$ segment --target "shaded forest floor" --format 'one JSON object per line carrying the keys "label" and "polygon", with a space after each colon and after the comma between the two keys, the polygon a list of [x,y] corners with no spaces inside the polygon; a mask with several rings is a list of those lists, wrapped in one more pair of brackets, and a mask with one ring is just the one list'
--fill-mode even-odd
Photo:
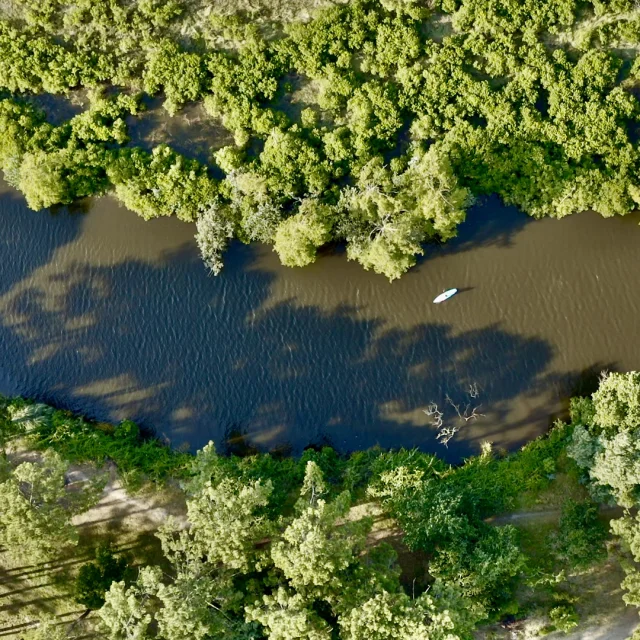
{"label": "shaded forest floor", "polygon": [[[111,541],[117,551],[131,553],[138,565],[161,562],[162,556],[159,543],[154,534],[157,529],[170,516],[184,519],[185,509],[184,498],[178,490],[171,487],[161,490],[147,490],[134,495],[127,493],[117,475],[115,467],[106,468],[109,478],[99,502],[89,510],[73,519],[73,523],[78,527],[80,538],[78,546],[53,562],[18,566],[0,551],[0,639],[19,638],[21,633],[38,621],[48,617],[54,617],[67,623],[77,620],[85,613],[85,609],[74,601],[72,590],[76,573],[81,565],[93,559],[93,549],[102,542]],[[70,468],[67,478],[68,484],[81,486],[84,481],[96,474],[96,470],[88,465],[75,465]],[[78,623],[77,631],[81,633],[90,632],[92,624],[90,615]]]}

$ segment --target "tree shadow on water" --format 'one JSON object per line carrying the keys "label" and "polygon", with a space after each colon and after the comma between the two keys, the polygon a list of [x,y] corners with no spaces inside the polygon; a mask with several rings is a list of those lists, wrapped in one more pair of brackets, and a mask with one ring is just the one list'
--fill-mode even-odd
{"label": "tree shadow on water", "polygon": [[36,212],[28,209],[22,196],[0,179],[0,219],[3,231],[0,240],[0,262],[2,266],[2,276],[0,280],[0,295],[7,291],[16,283],[22,280],[39,267],[50,261],[56,249],[74,240],[80,233],[82,218],[77,215],[68,215],[65,207],[58,207],[58,214],[53,217],[48,211]]}
{"label": "tree shadow on water", "polygon": [[467,212],[466,220],[458,228],[457,236],[444,243],[434,243],[425,250],[425,257],[419,258],[418,263],[423,262],[435,257],[451,255],[482,247],[508,248],[513,246],[515,238],[524,228],[535,220],[515,207],[505,205],[497,195],[481,196]]}
{"label": "tree shadow on water", "polygon": [[[464,398],[470,384],[477,384],[499,440],[513,442],[507,421],[510,403],[540,383],[553,353],[545,341],[513,335],[497,325],[460,333],[447,324],[427,323],[405,330],[384,330],[380,322],[358,319],[355,309],[345,306],[331,312],[311,306],[300,307],[288,301],[266,306],[273,275],[251,269],[252,248],[232,248],[223,276],[209,278],[191,247],[178,251],[161,264],[132,261],[107,267],[76,263],[49,277],[51,281],[22,287],[0,299],[3,322],[0,332],[5,367],[19,383],[19,392],[101,419],[132,418],[178,445],[187,443],[194,449],[212,439],[221,443],[229,430],[244,432],[251,444],[263,449],[289,447],[295,454],[309,444],[327,440],[343,451],[379,445],[385,447],[414,446],[440,452],[453,461],[472,452],[468,441],[445,450],[435,442],[435,432],[422,410],[431,402],[444,403],[446,394],[455,400]],[[50,298],[49,289],[56,289],[55,305]]]}

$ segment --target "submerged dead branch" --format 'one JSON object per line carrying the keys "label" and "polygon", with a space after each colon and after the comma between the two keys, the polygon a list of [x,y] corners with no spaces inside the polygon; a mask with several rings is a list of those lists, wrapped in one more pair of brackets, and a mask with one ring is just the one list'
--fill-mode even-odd
{"label": "submerged dead branch", "polygon": [[[432,418],[432,424],[438,431],[436,438],[440,443],[447,446],[449,442],[463,426],[471,420],[476,420],[480,417],[484,417],[486,415],[478,412],[482,404],[473,405],[468,401],[462,410],[460,404],[455,403],[447,393],[444,400],[453,408],[457,415],[459,420],[458,424],[448,425],[444,426],[444,411],[439,410],[438,405],[434,403],[429,404],[427,409],[423,410],[425,414]],[[467,393],[470,400],[477,400],[479,397],[479,391],[477,383],[470,383]]]}

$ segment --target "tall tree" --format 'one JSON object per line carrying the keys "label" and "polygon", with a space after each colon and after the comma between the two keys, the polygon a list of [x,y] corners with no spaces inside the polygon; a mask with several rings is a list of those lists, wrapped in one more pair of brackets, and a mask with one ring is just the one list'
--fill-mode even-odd
{"label": "tall tree", "polygon": [[61,549],[77,544],[78,534],[71,522],[72,516],[85,510],[97,500],[101,486],[101,479],[88,486],[81,492],[69,492],[64,481],[68,466],[54,451],[46,451],[38,462],[25,462],[8,471],[8,477],[0,483],[0,545],[4,546],[12,556],[30,561],[47,560],[59,553]]}
{"label": "tall tree", "polygon": [[272,545],[271,556],[276,567],[282,571],[289,584],[299,593],[330,598],[340,591],[344,572],[358,562],[359,554],[363,551],[367,531],[371,528],[371,522],[367,520],[356,522],[337,522],[344,519],[351,504],[349,492],[344,492],[330,503],[321,497],[326,491],[321,471],[315,462],[309,461],[306,466],[305,477],[297,507],[298,514],[285,529],[280,540]]}
{"label": "tall tree", "polygon": [[248,484],[232,478],[224,478],[219,483],[207,482],[200,491],[188,501],[188,518],[191,523],[194,539],[210,563],[222,562],[227,568],[247,571],[255,564],[256,558],[255,542],[266,536],[270,531],[272,526],[262,511],[267,505],[272,489],[271,481],[262,482],[258,481]]}

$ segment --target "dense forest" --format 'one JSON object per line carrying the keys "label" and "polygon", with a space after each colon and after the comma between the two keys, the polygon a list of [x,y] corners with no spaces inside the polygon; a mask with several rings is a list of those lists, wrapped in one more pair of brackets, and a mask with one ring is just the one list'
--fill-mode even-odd
{"label": "dense forest", "polygon": [[[604,375],[592,397],[572,399],[570,422],[558,422],[549,433],[510,455],[483,444],[481,454],[454,468],[435,456],[413,450],[356,452],[345,458],[329,448],[307,449],[300,459],[246,450],[243,455],[219,455],[212,442],[194,456],[169,449],[143,436],[131,421],[114,426],[91,422],[68,412],[16,398],[2,398],[0,414],[0,564],[9,579],[13,567],[52,567],[53,595],[18,605],[23,638],[31,640],[95,637],[114,639],[206,640],[216,638],[234,640],[459,640],[469,638],[478,625],[537,616],[544,622],[538,634],[571,630],[578,624],[585,594],[579,587],[581,574],[591,585],[618,564],[626,603],[640,605],[639,571],[640,499],[640,373]],[[101,471],[108,460],[114,462],[128,491],[162,492],[165,485],[179,482],[184,509],[183,520],[167,519],[156,532],[161,546],[153,561],[133,556],[112,533],[108,541],[73,525],[72,518],[95,505],[106,483]],[[95,469],[78,492],[69,481],[69,465],[92,461]],[[65,599],[85,607],[88,613],[72,621],[52,617]],[[504,520],[504,513],[543,509],[529,526]],[[37,586],[12,590],[8,583],[4,610],[12,611],[11,599]],[[603,507],[620,505],[608,533]],[[550,523],[544,519],[551,504],[557,512]],[[76,550],[84,535],[83,551]]]}
{"label": "dense forest", "polygon": [[[401,276],[424,250],[426,241],[445,241],[454,235],[475,195],[494,193],[533,216],[563,216],[591,208],[606,216],[628,213],[640,204],[639,159],[637,147],[640,17],[632,0],[357,0],[316,11],[310,19],[279,20],[281,16],[220,9],[204,0],[8,0],[2,3],[0,34],[0,164],[8,182],[21,190],[34,210],[108,192],[146,219],[170,214],[197,225],[197,239],[205,262],[215,274],[222,268],[222,256],[231,238],[271,243],[285,266],[304,266],[314,261],[318,248],[334,241],[346,243],[348,257],[391,279]],[[130,143],[129,133],[152,96],[162,96],[167,114],[176,114],[185,104],[196,102],[230,134],[225,141],[213,146],[206,165],[163,145],[148,150]],[[58,123],[38,99],[46,93],[84,100],[85,111]]]}

